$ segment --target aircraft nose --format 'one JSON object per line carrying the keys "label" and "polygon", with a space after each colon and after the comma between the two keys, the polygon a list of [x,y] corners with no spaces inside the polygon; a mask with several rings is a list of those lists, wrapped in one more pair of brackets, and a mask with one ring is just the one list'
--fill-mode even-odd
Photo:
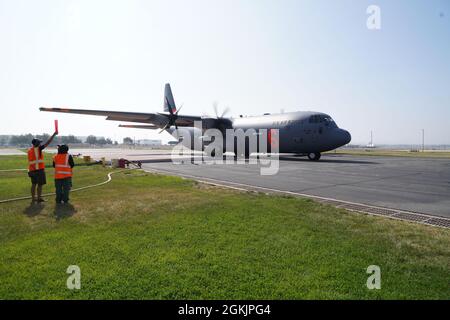
{"label": "aircraft nose", "polygon": [[351,134],[346,130],[341,129],[340,138],[342,145],[344,145],[348,144],[351,140]]}

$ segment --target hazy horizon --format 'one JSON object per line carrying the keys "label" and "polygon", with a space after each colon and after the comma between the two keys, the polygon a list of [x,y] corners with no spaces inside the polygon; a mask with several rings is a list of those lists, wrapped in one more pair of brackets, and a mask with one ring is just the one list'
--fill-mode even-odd
{"label": "hazy horizon", "polygon": [[[309,110],[325,112],[333,117],[339,126],[352,132],[352,144],[368,144],[373,129],[375,144],[420,145],[424,128],[426,145],[450,144],[450,9],[450,2],[444,0],[424,1],[297,1],[211,0],[171,1],[14,1],[0,0],[0,82],[1,132],[8,134],[39,134],[52,131],[53,119],[59,119],[61,135],[85,136],[90,134],[107,137],[120,142],[126,136],[142,139],[160,139],[164,142],[173,139],[166,133],[117,127],[120,122],[106,121],[101,117],[39,112],[38,107],[62,107],[147,112],[162,112],[164,84],[170,81],[177,106],[183,105],[182,114],[196,115],[213,114],[212,102],[218,101],[220,110],[230,106],[232,116]],[[368,6],[374,4],[381,8],[381,30],[369,30],[366,25]]]}

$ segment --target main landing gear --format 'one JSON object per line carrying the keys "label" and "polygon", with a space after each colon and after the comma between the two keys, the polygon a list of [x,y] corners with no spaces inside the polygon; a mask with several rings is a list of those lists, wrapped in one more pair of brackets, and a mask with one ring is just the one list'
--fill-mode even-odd
{"label": "main landing gear", "polygon": [[308,159],[314,161],[318,161],[320,159],[321,155],[321,154],[317,152],[315,153],[308,153],[307,155]]}

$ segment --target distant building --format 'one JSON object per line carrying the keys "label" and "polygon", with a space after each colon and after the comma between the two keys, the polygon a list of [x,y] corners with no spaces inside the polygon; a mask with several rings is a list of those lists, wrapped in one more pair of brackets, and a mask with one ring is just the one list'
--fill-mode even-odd
{"label": "distant building", "polygon": [[143,140],[138,140],[137,143],[138,145],[147,146],[161,146],[162,144],[161,140],[153,139],[141,139]]}

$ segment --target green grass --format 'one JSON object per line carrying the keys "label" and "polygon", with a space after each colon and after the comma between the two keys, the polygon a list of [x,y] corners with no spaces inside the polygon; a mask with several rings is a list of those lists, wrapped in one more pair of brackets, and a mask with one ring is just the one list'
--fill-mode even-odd
{"label": "green grass", "polygon": [[[0,299],[38,299],[42,298],[57,299],[261,299],[391,299],[450,299],[450,230],[357,214],[316,203],[311,200],[240,192],[212,187],[175,177],[150,174],[138,171],[115,174],[111,183],[98,188],[71,194],[73,207],[58,208],[51,202],[32,208],[28,201],[0,204]],[[74,169],[77,181],[88,183],[103,181],[108,170],[96,167]],[[368,290],[366,269],[369,265],[380,265],[382,275],[382,290]],[[66,289],[66,270],[69,265],[80,265],[82,290]],[[0,174],[0,185],[5,179]]]}
{"label": "green grass", "polygon": [[335,154],[333,153],[345,155],[370,156],[385,156],[408,157],[431,158],[450,158],[450,152],[444,151],[427,151],[413,152],[405,150],[398,150],[376,149],[336,149],[338,150],[328,152],[326,153]]}
{"label": "green grass", "polygon": [[[13,155],[9,156],[0,156],[0,170],[19,169],[17,168],[27,169],[28,167],[28,161],[26,156],[20,155]],[[48,162],[46,166],[51,165],[51,159],[50,155],[47,154],[45,158],[46,162]]]}
{"label": "green grass", "polygon": [[[30,194],[30,180],[27,171],[1,171],[1,170],[22,169],[28,168],[26,156],[0,156],[0,196],[0,200],[31,195]],[[81,187],[104,181],[108,170],[98,165],[92,166],[87,166],[79,159],[75,159],[76,166],[75,170],[81,173],[73,176],[73,184],[77,187]],[[46,164],[46,171],[47,183],[43,189],[43,193],[50,193],[54,192],[54,170],[52,167],[52,159],[50,154],[45,154],[44,157]]]}

